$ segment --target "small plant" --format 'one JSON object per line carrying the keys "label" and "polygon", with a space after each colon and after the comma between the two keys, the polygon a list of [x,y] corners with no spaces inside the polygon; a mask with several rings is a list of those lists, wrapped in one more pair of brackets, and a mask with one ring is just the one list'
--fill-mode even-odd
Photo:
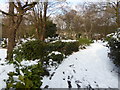
{"label": "small plant", "polygon": [[26,66],[20,65],[21,66],[16,66],[16,70],[17,71],[8,73],[9,78],[8,79],[7,81],[6,79],[6,84],[8,89],[11,88],[25,88],[29,89],[34,88],[40,88],[41,84],[42,86],[42,81],[41,81],[43,76],[47,75],[48,77],[49,74],[47,70],[43,67],[41,63],[38,63],[38,64],[30,66]]}
{"label": "small plant", "polygon": [[80,45],[90,45],[88,44],[93,43],[93,41],[89,39],[85,38],[79,38],[78,40]]}

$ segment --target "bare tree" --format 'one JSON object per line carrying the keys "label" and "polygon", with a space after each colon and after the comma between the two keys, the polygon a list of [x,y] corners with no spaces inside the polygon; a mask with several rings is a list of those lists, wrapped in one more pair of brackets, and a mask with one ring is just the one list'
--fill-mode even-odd
{"label": "bare tree", "polygon": [[[10,26],[9,29],[8,41],[8,45],[7,50],[8,48],[7,53],[7,59],[10,60],[11,60],[13,56],[13,52],[12,54],[15,44],[16,33],[22,21],[23,17],[27,11],[34,7],[37,3],[38,2],[32,2],[28,3],[30,2],[26,2],[23,4],[20,0],[16,0],[16,2],[9,2],[9,12],[5,12],[1,10],[0,11],[1,12],[4,14],[9,16],[9,22],[10,20],[9,25]],[[15,11],[16,9],[16,13]]]}
{"label": "bare tree", "polygon": [[120,1],[118,0],[117,0],[113,2],[109,2],[109,5],[112,6],[113,10],[114,8],[115,13],[113,14],[115,14],[117,27],[120,28]]}
{"label": "bare tree", "polygon": [[41,40],[42,41],[44,41],[45,37],[46,29],[46,24],[47,20],[50,16],[51,15],[56,13],[56,11],[58,11],[60,7],[61,6],[57,7],[56,6],[61,4],[62,3],[66,1],[64,1],[60,0],[62,1],[56,0],[52,2],[49,1],[51,0],[45,0],[44,2],[40,2],[36,5],[37,6],[33,8],[33,12],[31,14],[31,19],[34,24],[36,31],[37,38]]}

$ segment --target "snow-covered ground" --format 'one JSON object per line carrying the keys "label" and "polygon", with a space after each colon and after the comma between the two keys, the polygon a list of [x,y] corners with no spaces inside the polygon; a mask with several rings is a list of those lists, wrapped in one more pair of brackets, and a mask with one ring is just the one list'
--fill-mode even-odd
{"label": "snow-covered ground", "polygon": [[54,67],[51,71],[52,77],[44,77],[43,82],[43,83],[42,87],[44,88],[46,86],[50,88],[68,88],[68,86],[72,87],[73,88],[85,88],[89,87],[96,88],[118,88],[118,79],[117,68],[115,68],[114,64],[109,60],[108,55],[109,50],[106,46],[105,48],[105,44],[101,42],[97,42],[92,44],[84,50],[80,50],[80,51],[73,54],[64,60],[60,66],[59,65],[58,69],[54,70]]}
{"label": "snow-covered ground", "polygon": [[6,55],[7,53],[6,54],[7,50],[5,49],[0,49],[0,60],[1,58],[0,63],[0,90],[1,90],[1,89],[6,87],[6,82],[5,84],[4,79],[8,79],[8,77],[7,73],[13,71],[15,71],[13,64],[10,65],[5,62]]}
{"label": "snow-covered ground", "polygon": [[[73,88],[77,88],[79,87],[84,88],[88,87],[97,88],[118,88],[118,78],[117,69],[111,61],[109,60],[108,55],[109,50],[106,46],[105,48],[105,43],[103,43],[99,41],[92,44],[88,47],[86,48],[88,49],[81,50],[78,52],[74,53],[67,58],[62,62],[57,69],[55,69],[52,67],[50,72],[51,76],[49,77],[44,77],[43,80],[42,88],[45,88],[43,87],[47,86],[50,88],[68,88],[68,86],[72,87]],[[5,88],[6,85],[4,81],[3,80],[8,78],[7,73],[10,71],[14,71],[14,69],[13,65],[10,65],[6,64],[5,60],[6,54],[7,49],[0,49],[0,59],[1,57],[0,64],[0,89],[3,88]],[[3,65],[4,64],[6,65]]]}

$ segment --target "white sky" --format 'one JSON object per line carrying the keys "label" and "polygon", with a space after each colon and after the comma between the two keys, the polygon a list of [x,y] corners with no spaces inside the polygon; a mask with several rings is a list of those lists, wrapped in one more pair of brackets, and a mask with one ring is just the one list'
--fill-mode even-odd
{"label": "white sky", "polygon": [[[65,1],[72,2],[76,2],[74,3],[81,2],[99,2],[112,1],[118,1],[116,0],[67,0]],[[0,3],[5,2],[10,0],[0,0]],[[54,0],[48,0],[51,1],[56,1]],[[22,0],[25,1],[27,0]],[[60,1],[62,0],[58,0]],[[120,1],[120,0],[117,0],[119,1]],[[44,1],[45,0],[43,0],[43,1]]]}
{"label": "white sky", "polygon": [[[99,2],[112,1],[118,1],[116,0],[67,0],[65,1],[69,2],[74,5],[75,4],[85,2]],[[0,9],[5,10],[6,10],[8,6],[6,2],[10,0],[0,0]],[[55,0],[50,0],[53,1]],[[117,0],[119,1],[120,1],[120,0]]]}

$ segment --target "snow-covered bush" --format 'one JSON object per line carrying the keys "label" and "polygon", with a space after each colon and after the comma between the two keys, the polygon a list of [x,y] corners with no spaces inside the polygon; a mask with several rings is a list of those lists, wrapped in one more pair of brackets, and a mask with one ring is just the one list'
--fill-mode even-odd
{"label": "snow-covered bush", "polygon": [[22,59],[28,60],[32,60],[41,59],[45,56],[48,55],[47,47],[46,43],[43,42],[39,40],[35,40],[33,41],[29,41],[23,44],[16,49],[14,50],[15,58],[16,60],[18,58],[24,60]]}
{"label": "snow-covered bush", "polygon": [[[60,64],[63,60],[65,58],[63,54],[61,53],[56,53],[58,54],[52,53],[50,53],[52,54],[47,57],[53,61],[59,62],[57,63]],[[54,64],[53,62],[52,65]]]}
{"label": "snow-covered bush", "polygon": [[[73,52],[77,52],[79,49],[79,43],[78,41],[74,42],[64,42],[58,41],[54,43],[47,42],[43,42],[39,40],[35,40],[33,41],[29,41],[25,43],[24,43],[16,48],[15,48],[13,52],[14,54],[14,59],[19,62],[23,61],[24,60],[33,60],[33,61],[37,59],[38,60],[40,60],[43,65],[49,65],[49,60],[51,59],[56,62],[59,63],[61,63],[65,57],[66,56],[67,56],[73,53]],[[60,54],[52,54],[51,53],[54,51],[56,52],[60,52]],[[49,55],[51,54],[51,56]]]}
{"label": "snow-covered bush", "polygon": [[3,38],[0,44],[0,45],[2,48],[6,48],[7,46],[7,42],[8,40],[4,38]]}
{"label": "snow-covered bush", "polygon": [[108,35],[108,39],[109,37],[108,42],[110,49],[109,57],[111,58],[116,65],[120,67],[120,29],[118,29],[114,34]]}
{"label": "snow-covered bush", "polygon": [[73,53],[74,52],[80,51],[79,50],[79,42],[67,42],[64,48],[63,53],[65,53],[65,55],[69,55]]}
{"label": "snow-covered bush", "polygon": [[77,52],[79,49],[79,42],[78,41],[74,42],[66,42],[58,41],[54,43],[52,43],[50,44],[50,48],[54,51],[58,51],[66,55],[66,56],[72,54],[73,52]]}
{"label": "snow-covered bush", "polygon": [[[41,84],[42,84],[42,80],[43,76],[48,75],[49,75],[47,68],[51,67],[49,66],[54,66],[58,65],[64,60],[65,56],[72,54],[73,52],[77,52],[79,49],[79,45],[80,45],[78,41],[71,42],[67,42],[57,41],[53,43],[51,42],[43,42],[39,40],[29,40],[23,43],[22,43],[15,48],[13,52],[14,53],[14,57],[12,62],[11,60],[10,63],[12,63],[16,66],[16,70],[15,72],[11,72],[8,74],[9,76],[8,80],[6,80],[7,88],[12,88],[10,87],[17,88],[30,88],[28,89],[35,88],[40,88]],[[20,64],[24,61],[35,61],[38,60],[38,62],[37,63],[33,65],[27,66]]]}
{"label": "snow-covered bush", "polygon": [[9,78],[8,79],[7,81],[6,79],[6,83],[7,87],[5,87],[9,89],[12,88],[25,88],[29,89],[36,88],[40,88],[40,87],[42,84],[42,80],[43,76],[49,75],[48,71],[44,68],[40,62],[38,62],[38,64],[33,65],[29,66],[19,65],[16,66],[16,70],[17,71],[8,73]]}
{"label": "snow-covered bush", "polygon": [[[35,88],[40,88],[40,87],[42,84],[42,77],[46,75],[49,75],[48,71],[46,66],[49,66],[50,64],[50,62],[52,66],[56,65],[55,61],[56,62],[59,64],[62,62],[65,57],[64,54],[70,54],[74,51],[77,51],[79,47],[79,45],[76,46],[76,42],[64,42],[48,43],[42,42],[38,40],[33,40],[35,41],[29,41],[25,43],[24,43],[20,46],[14,50],[14,60],[9,62],[12,63],[16,66],[16,70],[15,72],[11,72],[7,75],[9,75],[8,81],[7,79],[6,82],[7,88],[30,88],[28,89]],[[22,65],[21,62],[23,62],[25,60],[30,60],[28,61],[35,60],[37,59],[39,59],[38,60],[37,64],[28,66]],[[52,64],[51,62],[52,61]]]}

